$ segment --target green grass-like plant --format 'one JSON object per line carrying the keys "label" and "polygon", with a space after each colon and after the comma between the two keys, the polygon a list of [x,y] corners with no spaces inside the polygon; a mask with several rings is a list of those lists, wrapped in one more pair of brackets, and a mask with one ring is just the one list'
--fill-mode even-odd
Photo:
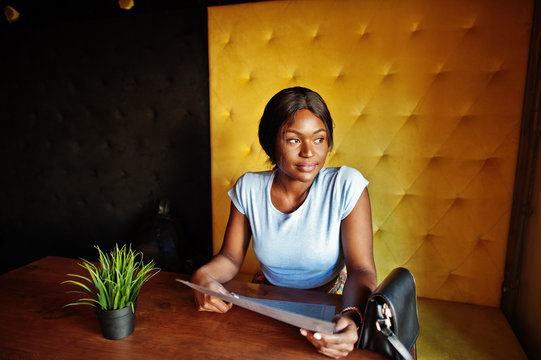
{"label": "green grass-like plant", "polygon": [[76,302],[70,303],[64,306],[81,305],[89,305],[104,310],[111,310],[120,309],[130,305],[133,307],[142,286],[146,282],[160,271],[152,260],[147,263],[143,263],[143,254],[132,249],[124,244],[120,249],[117,244],[110,253],[105,253],[97,246],[99,261],[97,265],[94,263],[84,259],[78,265],[88,271],[89,276],[74,274],[66,274],[78,280],[71,279],[62,282],[62,284],[70,284],[78,286],[82,290],[68,291],[72,293],[78,293],[90,296],[81,298]]}

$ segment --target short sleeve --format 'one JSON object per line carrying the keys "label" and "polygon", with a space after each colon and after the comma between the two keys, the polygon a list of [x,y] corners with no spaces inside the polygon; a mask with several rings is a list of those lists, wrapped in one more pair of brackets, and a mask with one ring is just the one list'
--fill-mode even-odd
{"label": "short sleeve", "polygon": [[341,187],[342,205],[342,212],[341,221],[348,216],[354,208],[358,201],[362,193],[369,183],[358,170],[346,166],[342,166],[339,171],[339,178]]}
{"label": "short sleeve", "polygon": [[243,199],[246,197],[242,195],[246,192],[245,185],[245,178],[246,174],[239,178],[235,184],[228,192],[228,194],[237,210],[244,215],[246,215],[246,210]]}

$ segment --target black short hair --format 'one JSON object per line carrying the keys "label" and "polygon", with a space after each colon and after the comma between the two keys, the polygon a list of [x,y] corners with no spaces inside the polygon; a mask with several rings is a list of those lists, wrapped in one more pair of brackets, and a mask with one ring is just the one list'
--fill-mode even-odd
{"label": "black short hair", "polygon": [[326,128],[329,147],[331,150],[333,143],[333,121],[326,104],[322,97],[317,93],[309,89],[302,87],[294,87],[281,90],[270,99],[265,108],[264,112],[260,121],[258,135],[261,146],[269,157],[270,162],[276,166],[276,140],[282,125],[292,119],[298,111],[306,109],[322,120]]}

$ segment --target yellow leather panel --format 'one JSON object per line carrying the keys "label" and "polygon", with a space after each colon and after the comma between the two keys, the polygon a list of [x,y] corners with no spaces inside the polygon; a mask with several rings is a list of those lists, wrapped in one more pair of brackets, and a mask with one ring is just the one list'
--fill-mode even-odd
{"label": "yellow leather panel", "polygon": [[[299,84],[319,92],[327,102],[335,123],[335,145],[326,166],[348,165],[359,169],[368,179],[373,211],[375,257],[380,280],[395,266],[407,266],[416,276],[420,296],[487,305],[499,305],[503,274],[531,24],[532,0],[463,0],[442,2],[430,0],[349,0],[337,1],[314,0],[310,1],[277,1],[214,7],[208,8],[211,125],[213,234],[214,253],[220,249],[228,216],[230,201],[226,193],[242,173],[270,168],[257,139],[258,122],[266,103],[278,90]],[[250,249],[242,271],[251,274],[257,267],[257,261]]]}

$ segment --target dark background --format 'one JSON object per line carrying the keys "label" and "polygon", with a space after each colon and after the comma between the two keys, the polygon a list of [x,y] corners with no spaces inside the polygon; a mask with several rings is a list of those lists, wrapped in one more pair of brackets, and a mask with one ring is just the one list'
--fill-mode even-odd
{"label": "dark background", "polygon": [[116,244],[144,242],[156,234],[156,214],[161,200],[169,200],[172,217],[166,221],[174,225],[182,259],[191,261],[195,267],[208,260],[212,254],[207,34],[206,7],[234,2],[135,0],[135,7],[128,11],[120,9],[117,0],[70,1],[13,1],[0,1],[1,9],[10,4],[21,13],[19,20],[10,24],[3,16],[0,25],[0,204],[0,252],[2,273],[47,255],[94,259],[97,253],[93,246],[108,250]]}

